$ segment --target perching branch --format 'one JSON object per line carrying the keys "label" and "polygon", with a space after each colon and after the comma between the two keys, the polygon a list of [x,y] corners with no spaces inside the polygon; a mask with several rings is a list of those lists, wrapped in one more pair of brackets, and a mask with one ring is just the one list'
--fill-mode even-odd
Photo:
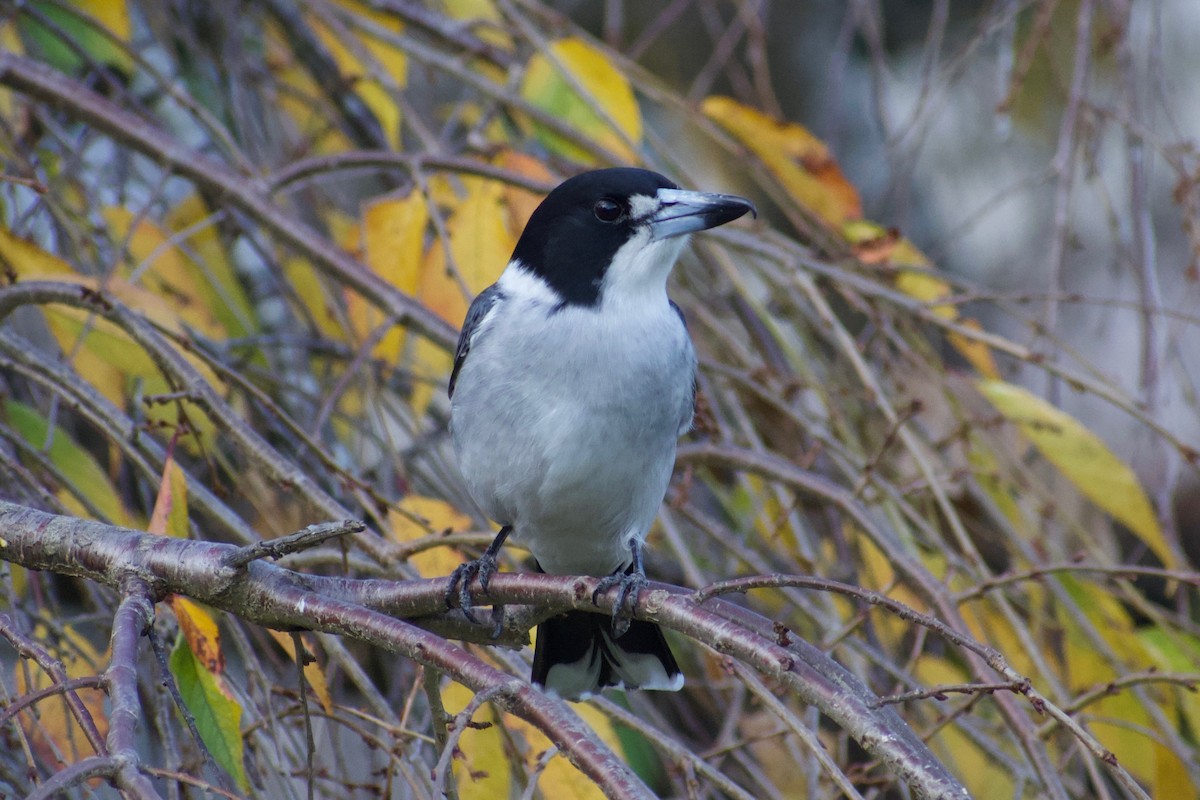
{"label": "perching branch", "polygon": [[[575,765],[614,797],[644,796],[645,789],[619,758],[604,748],[568,708],[519,679],[504,673],[422,627],[459,613],[444,608],[445,580],[405,581],[357,580],[302,575],[258,559],[234,570],[227,561],[238,549],[224,544],[180,540],[49,514],[0,501],[1,558],[34,569],[49,569],[119,587],[132,570],[159,592],[181,593],[259,625],[280,629],[305,628],[336,633],[390,650],[441,672],[478,692],[492,692],[497,705],[541,728]],[[683,589],[654,584],[640,597],[635,615],[661,624],[751,666],[785,686],[843,727],[866,749],[902,776],[919,798],[967,797],[963,788],[892,709],[873,707],[878,699],[859,679],[805,641],[777,633],[770,620],[717,598],[700,605]],[[533,606],[551,611],[568,608],[590,609],[595,579],[529,574],[499,574],[492,579],[488,600],[507,605]],[[611,612],[610,599],[601,597],[600,612]],[[413,621],[407,622],[390,615],[399,612]]]}
{"label": "perching branch", "polygon": [[392,651],[446,674],[475,691],[494,691],[496,704],[543,730],[571,762],[613,798],[646,798],[652,794],[623,761],[600,743],[592,730],[561,701],[546,696],[525,682],[498,670],[454,644],[414,625],[319,590],[321,586],[353,585],[355,581],[315,580],[258,560],[248,563],[244,569],[232,569],[223,562],[236,549],[228,545],[174,539],[36,511],[0,501],[0,558],[33,569],[44,569],[94,580],[117,589],[132,571],[156,591],[184,594],[250,622],[277,629],[303,628],[337,633]]}

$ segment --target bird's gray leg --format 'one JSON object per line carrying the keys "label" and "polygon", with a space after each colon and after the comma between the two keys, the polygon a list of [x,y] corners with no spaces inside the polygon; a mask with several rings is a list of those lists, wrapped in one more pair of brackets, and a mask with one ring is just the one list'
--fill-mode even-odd
{"label": "bird's gray leg", "polygon": [[[445,596],[447,607],[453,607],[456,593],[459,606],[467,618],[474,623],[479,622],[471,612],[471,603],[470,585],[472,580],[478,577],[480,588],[486,593],[492,575],[498,571],[497,557],[500,550],[512,530],[512,526],[507,525],[502,527],[480,558],[458,566],[451,574]],[[494,606],[492,614],[493,628],[493,637],[498,636],[503,622],[503,606]]]}
{"label": "bird's gray leg", "polygon": [[601,579],[592,597],[594,605],[599,596],[616,585],[618,589],[612,620],[612,630],[614,637],[619,638],[627,632],[631,623],[634,609],[641,591],[647,584],[644,569],[641,542],[636,538],[631,538],[628,543],[633,559],[630,568]]}

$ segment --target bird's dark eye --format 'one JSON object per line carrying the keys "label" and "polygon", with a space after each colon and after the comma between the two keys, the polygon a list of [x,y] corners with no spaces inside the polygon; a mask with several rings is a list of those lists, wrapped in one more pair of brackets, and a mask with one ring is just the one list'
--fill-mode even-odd
{"label": "bird's dark eye", "polygon": [[597,201],[593,208],[593,212],[596,218],[605,223],[613,223],[619,221],[624,215],[624,206],[617,201],[606,198]]}

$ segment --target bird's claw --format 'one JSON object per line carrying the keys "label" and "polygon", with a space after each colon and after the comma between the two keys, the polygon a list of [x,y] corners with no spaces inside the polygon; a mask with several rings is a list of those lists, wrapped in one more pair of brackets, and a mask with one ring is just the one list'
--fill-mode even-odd
{"label": "bird's claw", "polygon": [[[469,621],[474,624],[481,624],[471,611],[472,605],[470,586],[472,580],[478,578],[480,589],[487,594],[491,577],[498,571],[497,557],[501,547],[513,529],[507,524],[497,534],[495,538],[480,558],[458,566],[451,574],[445,596],[446,608],[454,608],[456,595],[458,606]],[[492,639],[498,638],[503,628],[504,616],[504,605],[492,605]]]}
{"label": "bird's claw", "polygon": [[[472,600],[470,588],[472,581],[477,579],[482,590],[486,595],[492,575],[499,571],[495,556],[485,553],[482,557],[458,566],[451,574],[445,596],[445,600],[447,608],[453,608],[457,597],[457,603],[466,618],[474,624],[481,624],[472,611]],[[496,620],[496,609],[500,609],[501,619],[503,614],[502,607],[495,607],[493,611],[493,620],[497,634],[501,626]]]}
{"label": "bird's claw", "polygon": [[593,604],[597,604],[598,597],[613,587],[618,589],[613,612],[611,627],[614,637],[619,638],[627,632],[631,624],[634,610],[641,592],[647,586],[647,579],[641,572],[633,571],[608,576],[600,580],[592,596]]}

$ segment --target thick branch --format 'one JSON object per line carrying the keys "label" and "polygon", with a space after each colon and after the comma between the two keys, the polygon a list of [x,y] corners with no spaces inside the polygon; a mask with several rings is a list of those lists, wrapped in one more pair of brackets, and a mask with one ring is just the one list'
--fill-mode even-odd
{"label": "thick branch", "polygon": [[111,639],[111,662],[105,674],[105,687],[112,703],[109,719],[110,724],[107,739],[108,751],[117,764],[113,780],[128,796],[137,800],[155,800],[160,797],[149,778],[140,772],[140,760],[136,744],[136,729],[143,715],[138,693],[138,646],[145,631],[153,622],[153,604],[150,587],[141,578],[129,577],[123,584],[124,595],[114,618]]}
{"label": "thick branch", "polygon": [[[495,703],[540,727],[575,764],[614,797],[640,796],[645,790],[624,764],[595,740],[587,727],[559,701],[550,699],[525,682],[496,669],[440,637],[384,612],[427,618],[422,623],[444,617],[444,580],[409,581],[357,580],[300,575],[263,561],[254,561],[237,571],[224,565],[233,546],[173,539],[35,511],[0,501],[0,530],[4,531],[0,557],[33,569],[51,569],[116,585],[135,567],[161,590],[185,594],[257,624],[278,628],[307,628],[343,634],[397,652],[445,673],[477,692],[497,690]],[[931,798],[966,798],[965,790],[891,708],[876,708],[878,698],[856,677],[809,643],[778,633],[770,619],[716,598],[698,606],[689,591],[656,583],[640,597],[634,616],[653,620],[738,659],[787,686],[847,730],[865,748],[905,778],[917,796]],[[497,603],[597,610],[590,599],[597,579],[527,574],[501,574],[492,578],[488,599]],[[602,596],[599,611],[611,612],[611,599]]]}
{"label": "thick branch", "polygon": [[37,511],[0,501],[0,557],[31,569],[45,569],[92,579],[117,588],[134,573],[158,590],[184,594],[234,614],[247,621],[278,629],[306,628],[345,635],[400,654],[442,672],[476,692],[495,690],[495,704],[540,728],[570,761],[612,798],[647,798],[653,795],[626,764],[597,739],[593,731],[561,701],[545,695],[526,682],[501,671],[441,637],[371,609],[314,590],[314,586],[353,582],[316,582],[263,561],[253,561],[241,569],[230,569],[223,560],[237,548],[222,544],[180,540]]}

